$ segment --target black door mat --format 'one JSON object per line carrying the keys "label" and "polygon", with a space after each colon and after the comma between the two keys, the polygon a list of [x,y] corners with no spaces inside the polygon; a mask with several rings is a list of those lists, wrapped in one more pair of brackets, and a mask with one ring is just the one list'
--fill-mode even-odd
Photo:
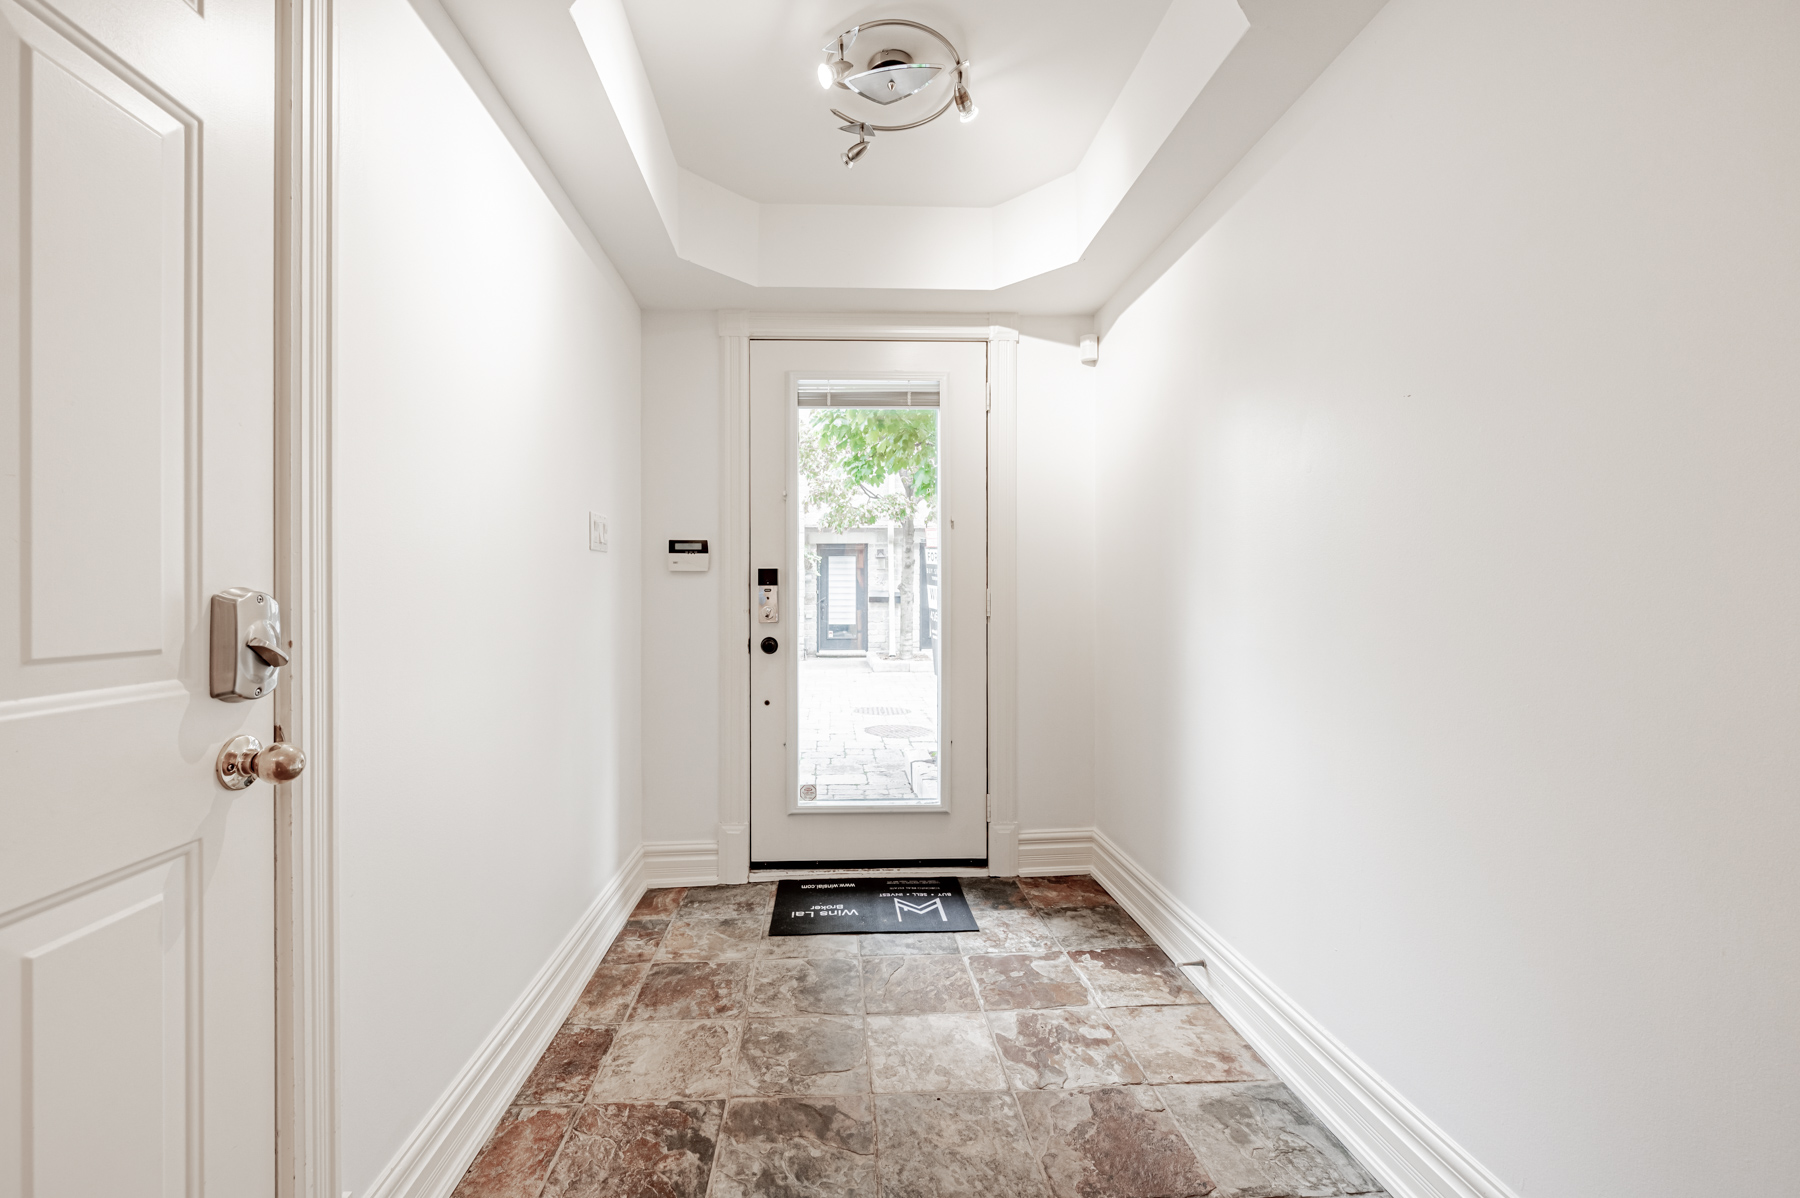
{"label": "black door mat", "polygon": [[956,877],[865,879],[782,879],[778,884],[769,936],[875,933],[946,933],[979,930]]}

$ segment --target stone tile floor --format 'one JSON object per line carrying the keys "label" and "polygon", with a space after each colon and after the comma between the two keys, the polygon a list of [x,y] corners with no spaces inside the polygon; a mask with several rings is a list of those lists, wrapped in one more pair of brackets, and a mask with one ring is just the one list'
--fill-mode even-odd
{"label": "stone tile floor", "polygon": [[1010,1198],[1328,1198],[1380,1194],[1378,1186],[1099,886],[1086,877],[963,880],[980,933],[768,938],[774,883],[648,892],[460,1185],[455,1198]]}
{"label": "stone tile floor", "polygon": [[[931,672],[876,672],[864,658],[807,658],[799,663],[799,783],[816,786],[816,798],[836,802],[854,801],[905,802],[919,801],[907,777],[908,750],[928,751],[937,749],[938,677]],[[916,737],[876,736],[867,729],[913,727],[924,730]],[[858,714],[857,708],[886,708],[884,714]]]}

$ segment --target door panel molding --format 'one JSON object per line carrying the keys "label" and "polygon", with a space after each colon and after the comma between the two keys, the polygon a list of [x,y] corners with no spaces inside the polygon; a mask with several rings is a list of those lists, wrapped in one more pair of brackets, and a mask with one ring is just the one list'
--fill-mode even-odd
{"label": "door panel molding", "polygon": [[20,286],[0,341],[0,352],[14,361],[20,420],[0,435],[0,454],[18,469],[17,511],[3,503],[5,521],[18,529],[19,655],[0,675],[0,694],[10,699],[94,690],[174,678],[185,629],[202,615],[198,387],[201,122],[194,112],[120,54],[43,0],[0,0],[6,54],[17,55],[20,87],[0,104],[9,143],[3,234],[16,244]]}
{"label": "door panel molding", "polygon": [[[171,674],[185,626],[199,613],[198,328],[200,121],[193,112],[119,55],[42,0],[6,0],[0,12],[23,48],[18,116],[19,155],[20,397],[23,422],[21,539],[25,662],[75,664],[87,686],[152,670]],[[109,667],[79,664],[134,657],[163,660]]]}
{"label": "door panel molding", "polygon": [[[15,1121],[23,1141],[13,1146],[27,1190],[34,1193],[98,1193],[127,1188],[160,1172],[163,1192],[196,1196],[200,1193],[202,1112],[200,928],[202,844],[196,840],[92,879],[0,916],[0,1035],[10,1051],[0,1052],[0,1071],[23,1107]],[[117,1132],[103,1154],[82,1150],[97,1125]],[[144,1111],[165,1113],[160,1136],[141,1135]]]}
{"label": "door panel molding", "polygon": [[720,346],[720,539],[715,551],[721,564],[718,820],[718,881],[726,885],[748,881],[750,864],[749,819],[750,784],[749,654],[734,651],[740,641],[748,646],[752,629],[749,576],[749,349],[751,340],[872,340],[981,341],[989,344],[988,521],[991,603],[988,668],[989,874],[1006,877],[1016,872],[1018,852],[1016,713],[1016,462],[1017,318],[1010,314],[895,314],[781,313],[722,310],[716,314]]}
{"label": "door panel molding", "polygon": [[335,89],[333,0],[281,0],[279,90],[287,105],[278,132],[276,405],[276,593],[294,633],[292,667],[277,694],[277,719],[291,741],[304,746],[310,763],[300,778],[277,788],[277,1193],[283,1198],[339,1198],[337,984],[334,582],[332,568],[333,305]]}
{"label": "door panel molding", "polygon": [[130,684],[84,691],[66,692],[19,699],[0,701],[0,723],[127,704],[171,699],[182,700],[188,696],[187,688],[179,681],[170,680]]}

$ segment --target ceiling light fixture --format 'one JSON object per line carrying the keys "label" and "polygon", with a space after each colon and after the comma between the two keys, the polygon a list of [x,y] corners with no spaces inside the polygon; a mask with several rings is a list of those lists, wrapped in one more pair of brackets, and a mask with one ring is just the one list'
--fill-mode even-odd
{"label": "ceiling light fixture", "polygon": [[[903,124],[877,125],[862,121],[834,108],[829,111],[845,123],[840,130],[857,135],[858,139],[841,157],[848,168],[867,152],[870,138],[879,133],[904,131],[924,126],[955,107],[963,124],[974,120],[979,113],[966,86],[969,64],[945,36],[918,22],[896,18],[864,22],[845,31],[822,49],[829,57],[817,67],[817,77],[822,89],[842,88],[885,107],[920,93],[942,74],[951,84],[942,104],[922,119]],[[879,50],[869,60],[866,69],[859,70],[849,57],[850,48],[860,33],[887,25],[916,29],[937,40],[949,51],[951,66],[919,62],[906,50],[890,48]]]}

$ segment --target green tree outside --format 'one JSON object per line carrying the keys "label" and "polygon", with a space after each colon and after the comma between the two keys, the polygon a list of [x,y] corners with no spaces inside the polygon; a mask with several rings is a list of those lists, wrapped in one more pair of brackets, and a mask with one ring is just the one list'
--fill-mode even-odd
{"label": "green tree outside", "polygon": [[937,412],[931,409],[879,409],[829,408],[803,412],[800,436],[799,470],[807,485],[808,505],[821,527],[835,532],[888,523],[897,524],[902,558],[899,567],[900,658],[912,659],[917,651],[917,526],[935,520],[938,493]]}

